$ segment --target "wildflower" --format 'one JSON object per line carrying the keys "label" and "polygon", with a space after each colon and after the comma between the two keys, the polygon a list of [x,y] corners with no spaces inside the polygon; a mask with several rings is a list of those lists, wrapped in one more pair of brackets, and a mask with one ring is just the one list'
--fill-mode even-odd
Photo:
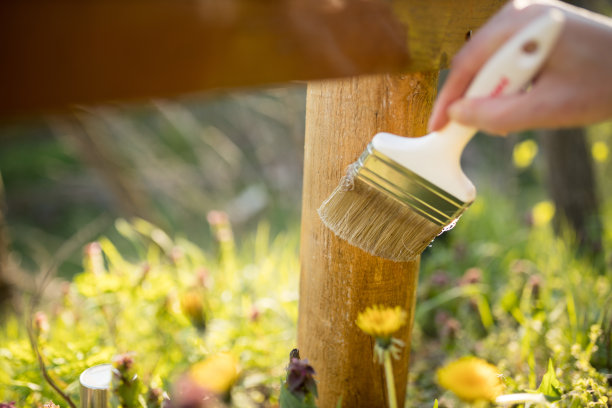
{"label": "wildflower", "polygon": [[250,311],[249,316],[249,318],[251,322],[255,322],[258,321],[261,315],[261,311],[255,306],[253,306]]}
{"label": "wildflower", "polygon": [[105,273],[104,265],[104,261],[102,253],[102,249],[99,242],[91,242],[85,246],[84,253],[85,253],[84,262],[84,268],[87,273],[92,273],[95,275],[101,275]]}
{"label": "wildflower", "polygon": [[496,367],[477,357],[465,357],[450,363],[437,371],[437,380],[442,387],[451,391],[461,399],[467,402],[473,402],[481,400],[490,401],[494,401],[496,397],[500,395],[503,387],[499,373]]}
{"label": "wildflower", "polygon": [[112,391],[117,397],[121,406],[126,407],[136,406],[141,389],[141,382],[135,370],[133,355],[132,353],[125,353],[114,357],[113,361],[112,378]]}
{"label": "wildflower", "polygon": [[54,404],[53,401],[49,401],[43,405],[43,408],[60,408],[59,405]]}
{"label": "wildflower", "polygon": [[593,143],[591,150],[593,158],[598,162],[603,163],[604,163],[608,160],[609,156],[609,148],[606,143],[601,141],[596,141],[598,142]]}
{"label": "wildflower", "polygon": [[482,270],[477,267],[471,267],[466,270],[460,280],[458,284],[462,286],[465,285],[471,285],[480,283],[482,280]]}
{"label": "wildflower", "polygon": [[211,226],[218,226],[226,224],[229,222],[227,214],[225,212],[216,210],[213,210],[207,213],[207,220]]}
{"label": "wildflower", "polygon": [[292,394],[303,400],[309,393],[315,396],[317,395],[317,390],[316,383],[313,377],[315,373],[314,368],[309,363],[307,359],[301,360],[298,358],[294,357],[290,359],[290,363],[287,369],[287,375],[286,386]]}
{"label": "wildflower", "polygon": [[113,367],[123,373],[127,372],[132,369],[134,364],[133,353],[125,353],[124,354],[118,355],[113,359]]}
{"label": "wildflower", "polygon": [[519,169],[523,169],[529,167],[532,163],[538,152],[538,147],[535,141],[531,140],[526,140],[519,143],[514,147],[513,154],[513,159],[515,167]]}
{"label": "wildflower", "polygon": [[290,352],[289,359],[289,364],[286,369],[287,373],[286,379],[281,388],[279,402],[281,408],[296,407],[316,407],[315,399],[318,395],[317,386],[314,377],[315,373],[314,368],[310,365],[306,359],[300,360],[299,349],[294,349]]}
{"label": "wildflower", "polygon": [[202,267],[197,270],[195,275],[196,281],[196,286],[198,286],[204,288],[208,288],[210,285],[209,280],[210,282],[210,274],[209,272],[206,268]]}
{"label": "wildflower", "polygon": [[211,226],[217,240],[222,243],[229,243],[233,242],[233,235],[231,227],[227,213],[221,211],[217,211],[213,210],[207,214],[207,220]]}
{"label": "wildflower", "polygon": [[179,262],[184,256],[184,252],[182,248],[177,246],[173,246],[170,252],[170,257],[171,261],[175,264]]}
{"label": "wildflower", "polygon": [[532,298],[536,301],[539,297],[541,286],[542,288],[543,281],[542,277],[539,275],[531,275],[528,280],[527,283],[527,287],[530,289]]}
{"label": "wildflower", "polygon": [[13,401],[9,402],[0,402],[0,408],[16,408],[15,402]]}
{"label": "wildflower", "polygon": [[47,315],[43,312],[39,311],[35,313],[33,321],[34,321],[34,328],[37,335],[38,336],[45,334],[49,331],[50,327]]}
{"label": "wildflower", "polygon": [[407,323],[407,312],[398,306],[385,308],[379,305],[374,305],[358,315],[356,323],[359,328],[363,331],[376,339],[374,350],[374,356],[384,367],[389,404],[390,408],[397,408],[397,401],[391,356],[398,360],[400,349],[404,344],[402,341],[391,336]]}
{"label": "wildflower", "polygon": [[217,394],[223,394],[228,392],[238,378],[239,374],[239,368],[237,359],[232,355],[228,353],[219,353],[207,358],[203,361],[195,364],[189,371],[189,378],[196,384],[204,388]]}
{"label": "wildflower", "polygon": [[204,308],[204,304],[201,293],[196,290],[191,290],[182,295],[180,301],[181,309],[184,315],[188,317],[192,324],[199,330],[205,330],[206,326],[206,314]]}
{"label": "wildflower", "polygon": [[366,308],[366,310],[358,315],[356,323],[359,328],[365,333],[378,339],[389,341],[392,334],[397,331],[406,324],[407,318],[407,313],[401,307],[397,306],[394,308],[386,308],[379,305]]}
{"label": "wildflower", "polygon": [[146,399],[146,406],[149,408],[160,408],[163,406],[164,398],[164,392],[160,388],[150,387],[147,392]]}
{"label": "wildflower", "polygon": [[531,217],[533,225],[537,227],[543,226],[549,223],[553,218],[555,214],[555,207],[553,203],[549,201],[543,201],[538,203],[532,208]]}

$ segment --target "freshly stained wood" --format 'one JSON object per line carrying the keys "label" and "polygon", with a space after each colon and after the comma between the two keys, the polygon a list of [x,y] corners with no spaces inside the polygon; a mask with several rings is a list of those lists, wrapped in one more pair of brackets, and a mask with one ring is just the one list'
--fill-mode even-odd
{"label": "freshly stained wood", "polygon": [[343,1],[321,0],[172,0],[83,0],[31,1],[9,0],[0,2],[0,115],[64,108],[77,104],[94,104],[118,100],[127,101],[176,96],[220,88],[231,88],[302,80],[341,77],[370,73],[431,70],[445,67],[456,50],[463,44],[467,31],[476,29],[500,6],[501,0],[442,1],[410,0],[359,0]]}
{"label": "freshly stained wood", "polygon": [[409,312],[409,324],[398,332],[396,336],[406,343],[401,359],[394,362],[398,397],[405,394],[410,344],[419,262],[397,263],[372,256],[338,238],[322,224],[316,210],[342,178],[348,165],[358,158],[376,132],[385,131],[407,136],[421,136],[425,134],[427,121],[436,91],[437,71],[404,75],[381,75],[317,82],[308,84],[301,242],[301,271],[298,334],[298,347],[303,358],[308,358],[317,372],[317,376],[321,407],[333,407],[341,396],[343,407],[386,407],[382,367],[373,361],[373,340],[358,329],[355,323],[358,314],[370,305],[401,306]]}

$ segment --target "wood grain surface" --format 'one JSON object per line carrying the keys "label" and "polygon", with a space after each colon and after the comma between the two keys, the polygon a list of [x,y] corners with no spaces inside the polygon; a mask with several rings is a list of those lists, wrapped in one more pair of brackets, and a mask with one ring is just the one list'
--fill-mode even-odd
{"label": "wood grain surface", "polygon": [[75,105],[147,100],[153,98],[169,98],[217,89],[271,84],[291,81],[343,77],[371,73],[436,70],[447,66],[452,56],[464,42],[468,32],[476,29],[503,4],[503,0],[393,0],[128,0],[7,0],[0,3],[0,116],[8,117],[69,108]]}
{"label": "wood grain surface", "polygon": [[401,75],[380,75],[316,82],[308,84],[301,245],[301,273],[298,336],[298,345],[302,357],[310,360],[317,373],[321,407],[334,407],[340,396],[344,407],[386,407],[383,372],[381,366],[373,362],[373,340],[359,330],[355,324],[358,313],[375,303],[390,306],[400,305],[408,311],[410,324],[398,332],[397,337],[407,342],[400,361],[394,362],[398,396],[405,395],[408,368],[411,330],[413,318],[419,262],[396,263],[372,256],[336,237],[321,222],[315,211],[339,182],[349,164],[356,160],[376,132],[385,131],[407,136],[423,136],[426,131],[426,124],[436,92],[438,71]]}

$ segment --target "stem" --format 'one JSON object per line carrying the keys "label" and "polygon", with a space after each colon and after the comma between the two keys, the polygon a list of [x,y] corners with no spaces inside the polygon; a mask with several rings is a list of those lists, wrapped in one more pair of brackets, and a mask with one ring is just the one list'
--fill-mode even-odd
{"label": "stem", "polygon": [[386,383],[388,395],[389,404],[389,408],[397,408],[397,401],[393,371],[391,355],[390,351],[388,349],[384,351],[384,363]]}

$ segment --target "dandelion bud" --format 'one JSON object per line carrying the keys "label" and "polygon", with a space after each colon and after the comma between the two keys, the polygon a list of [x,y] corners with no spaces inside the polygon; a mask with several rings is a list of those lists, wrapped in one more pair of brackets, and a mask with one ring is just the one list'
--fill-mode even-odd
{"label": "dandelion bud", "polygon": [[205,288],[209,288],[209,277],[210,273],[209,272],[206,268],[202,267],[203,268],[199,268],[196,272],[196,282],[197,286]]}
{"label": "dandelion bud", "polygon": [[205,330],[206,326],[206,314],[204,308],[204,303],[200,291],[192,290],[182,295],[180,301],[181,309],[184,314],[198,330]]}
{"label": "dandelion bud", "polygon": [[124,373],[129,372],[132,368],[134,364],[133,353],[125,353],[115,357],[113,360],[113,364],[114,368],[118,370],[119,372]]}
{"label": "dandelion bud", "polygon": [[293,358],[297,358],[298,360],[302,359],[300,358],[299,349],[295,348],[296,349],[292,349],[289,356],[290,363]]}
{"label": "dandelion bud", "polygon": [[207,220],[211,226],[215,227],[218,226],[229,223],[228,222],[228,217],[226,213],[222,211],[212,210],[207,215]]}
{"label": "dandelion bud", "polygon": [[261,313],[257,307],[253,306],[251,310],[250,315],[249,317],[251,322],[256,322],[259,318]]}
{"label": "dandelion bud", "polygon": [[229,243],[233,242],[233,235],[231,227],[228,216],[225,212],[219,211],[210,211],[207,216],[207,219],[212,228],[216,238],[220,243]]}
{"label": "dandelion bud", "polygon": [[92,273],[95,275],[102,275],[104,272],[104,263],[101,246],[98,242],[93,242],[85,246],[84,268],[86,273]]}
{"label": "dandelion bud", "polygon": [[173,263],[175,264],[183,258],[184,254],[183,249],[177,246],[173,246],[170,253],[170,258]]}
{"label": "dandelion bud", "polygon": [[164,401],[164,392],[162,389],[153,387],[148,389],[146,397],[146,404],[147,408],[162,408]]}
{"label": "dandelion bud", "polygon": [[531,275],[527,283],[528,286],[531,290],[532,299],[535,300],[539,299],[540,290],[542,286],[542,277],[538,275]]}
{"label": "dandelion bud", "polygon": [[472,267],[472,268],[467,269],[464,274],[460,280],[460,285],[465,285],[476,284],[482,281],[482,271],[481,269],[476,267]]}
{"label": "dandelion bud", "polygon": [[50,328],[49,323],[47,316],[44,312],[40,311],[39,311],[35,313],[33,321],[34,323],[34,328],[37,335],[38,336],[39,336],[48,332]]}
{"label": "dandelion bud", "polygon": [[134,361],[132,353],[125,353],[115,357],[113,360],[112,379],[112,391],[119,401],[119,405],[125,407],[133,407],[137,406],[139,396],[141,389],[141,383],[135,370],[134,365]]}

